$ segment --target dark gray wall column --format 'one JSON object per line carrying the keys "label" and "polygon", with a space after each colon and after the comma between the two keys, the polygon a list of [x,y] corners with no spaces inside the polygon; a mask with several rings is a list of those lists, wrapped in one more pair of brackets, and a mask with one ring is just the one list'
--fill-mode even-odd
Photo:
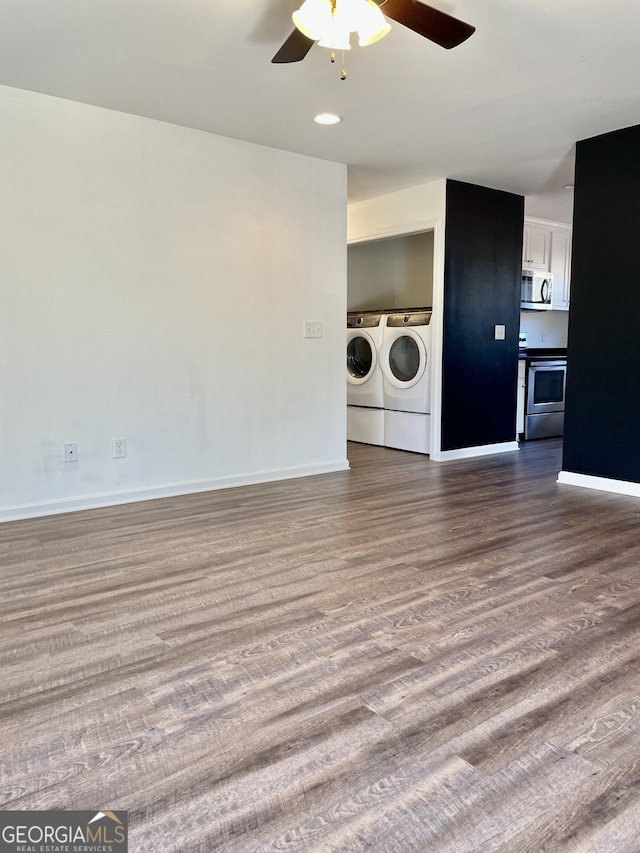
{"label": "dark gray wall column", "polygon": [[[516,396],[524,203],[522,196],[451,180],[447,182],[446,207],[442,420],[442,451],[513,441],[515,437]],[[494,340],[495,324],[506,325],[506,341]]]}
{"label": "dark gray wall column", "polygon": [[636,126],[579,142],[576,151],[576,158],[571,295],[568,341],[568,362],[563,471],[640,483],[640,127]]}

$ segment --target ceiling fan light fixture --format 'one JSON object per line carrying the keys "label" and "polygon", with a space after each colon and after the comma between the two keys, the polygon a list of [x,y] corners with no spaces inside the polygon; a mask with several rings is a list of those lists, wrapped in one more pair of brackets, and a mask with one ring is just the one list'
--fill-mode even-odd
{"label": "ceiling fan light fixture", "polygon": [[322,38],[332,25],[332,7],[331,0],[304,0],[303,4],[298,10],[293,12],[292,19],[297,29],[310,39],[316,41]]}
{"label": "ceiling fan light fixture", "polygon": [[367,46],[376,42],[389,33],[391,27],[385,18],[378,5],[372,0],[366,0],[357,28],[360,46]]}
{"label": "ceiling fan light fixture", "polygon": [[360,46],[372,44],[388,33],[391,28],[374,0],[304,0],[300,8],[292,14],[292,19],[297,29],[307,37],[317,42],[320,46],[339,51],[350,50],[350,37],[352,32],[357,32]]}
{"label": "ceiling fan light fixture", "polygon": [[[315,42],[321,42],[334,50],[347,49],[348,36],[357,31],[360,45],[372,44],[387,34],[391,28],[387,21],[391,19],[441,47],[448,50],[462,44],[475,32],[475,27],[419,0],[305,0],[292,17],[296,26],[272,59],[272,63],[294,63],[304,59]],[[336,11],[346,14],[349,23],[344,25],[339,40],[331,34],[331,27]],[[372,15],[378,20],[373,24]]]}

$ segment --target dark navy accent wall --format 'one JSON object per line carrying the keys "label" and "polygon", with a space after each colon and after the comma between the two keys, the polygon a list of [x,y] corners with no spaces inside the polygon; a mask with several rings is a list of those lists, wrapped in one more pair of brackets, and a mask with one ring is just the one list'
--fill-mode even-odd
{"label": "dark navy accent wall", "polygon": [[569,321],[567,387],[564,442],[563,471],[640,483],[640,262],[640,130],[638,126],[579,142],[576,151],[571,297]]}
{"label": "dark navy accent wall", "polygon": [[[515,440],[515,425],[524,203],[522,196],[450,180],[447,184],[446,203],[444,310],[442,414],[442,450],[451,450]],[[495,324],[506,325],[506,341],[494,340]]]}

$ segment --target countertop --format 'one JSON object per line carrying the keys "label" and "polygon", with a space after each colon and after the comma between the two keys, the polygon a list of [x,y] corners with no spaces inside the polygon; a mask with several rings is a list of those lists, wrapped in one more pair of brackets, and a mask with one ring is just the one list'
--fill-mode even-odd
{"label": "countertop", "polygon": [[520,348],[519,353],[519,360],[536,359],[543,359],[545,358],[552,359],[567,358],[567,348]]}

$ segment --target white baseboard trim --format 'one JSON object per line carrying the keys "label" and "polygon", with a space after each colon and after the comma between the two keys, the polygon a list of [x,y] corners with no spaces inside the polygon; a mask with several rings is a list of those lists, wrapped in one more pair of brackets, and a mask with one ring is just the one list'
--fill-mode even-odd
{"label": "white baseboard trim", "polygon": [[561,484],[570,485],[636,497],[640,497],[640,483],[581,474],[561,470],[558,475],[557,482]]}
{"label": "white baseboard trim", "polygon": [[242,474],[142,487],[138,488],[82,495],[41,502],[26,503],[0,507],[0,523],[5,522],[106,507],[196,493],[278,481],[349,470],[350,466],[347,458],[328,462],[278,469],[251,472]]}
{"label": "white baseboard trim", "polygon": [[516,441],[493,444],[476,446],[472,447],[432,453],[430,458],[435,461],[448,461],[478,457],[500,453],[516,451],[519,450],[519,443]]}

